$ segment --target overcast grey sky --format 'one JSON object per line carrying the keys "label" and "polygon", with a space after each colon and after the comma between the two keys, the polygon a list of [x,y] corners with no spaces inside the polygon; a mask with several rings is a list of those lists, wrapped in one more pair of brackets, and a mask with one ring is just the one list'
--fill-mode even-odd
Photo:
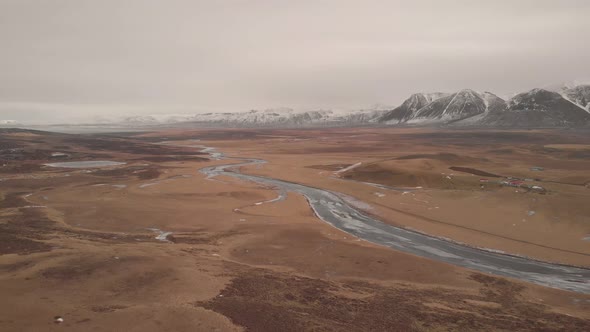
{"label": "overcast grey sky", "polygon": [[173,112],[235,111],[283,106],[304,109],[325,108],[350,109],[367,107],[377,103],[395,105],[402,102],[410,93],[421,91],[451,91],[468,87],[504,95],[554,83],[588,78],[590,74],[590,1],[580,0],[393,1],[251,0],[50,0],[0,0],[0,119],[61,121],[99,115]]}

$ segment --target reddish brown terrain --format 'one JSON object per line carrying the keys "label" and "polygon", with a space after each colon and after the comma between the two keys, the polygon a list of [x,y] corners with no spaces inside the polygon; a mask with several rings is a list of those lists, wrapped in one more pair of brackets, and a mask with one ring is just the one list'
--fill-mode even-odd
{"label": "reddish brown terrain", "polygon": [[[0,331],[511,331],[590,331],[590,296],[494,276],[403,253],[357,239],[318,220],[303,196],[289,192],[285,200],[263,203],[278,196],[273,188],[224,176],[209,179],[197,170],[204,167],[238,161],[215,160],[198,145],[213,147],[231,157],[252,157],[267,160],[266,164],[241,167],[242,173],[263,175],[344,193],[365,203],[361,209],[385,222],[463,243],[563,264],[590,267],[590,135],[586,132],[540,130],[518,131],[480,131],[372,128],[364,129],[257,130],[173,130],[134,134],[71,135],[21,130],[0,130]],[[73,168],[49,167],[47,163],[98,160],[125,162],[117,166]]]}

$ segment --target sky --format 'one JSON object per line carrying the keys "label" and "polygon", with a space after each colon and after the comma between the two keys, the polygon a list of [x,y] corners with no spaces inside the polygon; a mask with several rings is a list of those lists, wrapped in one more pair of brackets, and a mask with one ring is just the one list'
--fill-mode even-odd
{"label": "sky", "polygon": [[0,119],[12,119],[24,122],[69,122],[129,115],[164,113],[194,113],[289,107],[296,109],[359,109],[378,104],[396,106],[414,92],[453,91],[465,88],[493,92],[503,97],[535,88],[562,82],[588,79],[590,75],[590,0],[512,0],[508,1],[444,0],[419,1],[325,0],[209,0],[0,0]]}

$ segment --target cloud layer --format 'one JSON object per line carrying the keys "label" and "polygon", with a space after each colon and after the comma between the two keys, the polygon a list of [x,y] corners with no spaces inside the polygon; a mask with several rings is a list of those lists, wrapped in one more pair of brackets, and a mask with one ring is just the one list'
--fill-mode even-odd
{"label": "cloud layer", "polygon": [[298,108],[358,108],[377,103],[397,105],[409,94],[418,91],[451,91],[467,87],[507,94],[553,83],[587,77],[590,73],[590,44],[586,40],[590,33],[590,2],[529,0],[511,1],[329,1],[231,0],[225,1],[153,0],[52,0],[5,0],[0,3],[0,119],[51,121],[126,113],[232,111],[283,106]]}

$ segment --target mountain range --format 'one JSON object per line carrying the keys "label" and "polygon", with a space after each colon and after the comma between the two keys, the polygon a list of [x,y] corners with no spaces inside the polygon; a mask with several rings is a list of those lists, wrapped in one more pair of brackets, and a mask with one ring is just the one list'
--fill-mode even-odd
{"label": "mountain range", "polygon": [[[168,123],[182,123],[187,126],[252,127],[301,127],[334,126],[369,126],[374,125],[405,126],[496,127],[531,128],[540,127],[590,127],[590,85],[560,85],[549,90],[537,88],[505,100],[490,92],[477,92],[468,88],[454,93],[435,92],[431,93],[414,93],[399,106],[394,108],[375,107],[370,109],[341,113],[328,110],[298,112],[292,109],[252,110],[248,112],[196,114],[182,119],[172,117],[168,119]],[[124,123],[146,123],[145,119],[127,118]],[[154,119],[152,123],[156,124],[162,122]]]}
{"label": "mountain range", "polygon": [[132,126],[150,126],[169,125],[190,127],[283,127],[348,126],[376,123],[386,110],[376,108],[346,112],[337,112],[330,110],[304,111],[297,111],[287,108],[277,108],[279,109],[253,110],[242,112],[205,113],[190,115],[159,115],[126,117],[114,122],[119,125]]}
{"label": "mountain range", "polygon": [[450,94],[414,94],[398,107],[384,114],[377,122],[390,125],[435,125],[458,126],[503,127],[590,127],[590,85],[580,85],[572,87],[561,87],[555,91],[537,88],[530,91],[518,94],[506,101],[490,92],[478,92],[468,89]]}
{"label": "mountain range", "polygon": [[[310,127],[365,126],[426,126],[471,127],[526,128],[555,127],[559,128],[578,127],[590,128],[590,85],[585,84],[537,88],[518,94],[506,100],[490,92],[478,92],[470,89],[466,89],[452,93],[437,92],[431,93],[414,93],[398,107],[375,106],[368,109],[345,112],[340,112],[329,110],[297,111],[287,108],[260,110],[252,110],[245,112],[204,113],[185,115],[166,114],[133,116],[100,121],[89,125],[100,126],[131,127],[156,127],[167,126],[190,127],[278,127],[287,128]],[[17,125],[14,121],[0,120],[0,126]]]}

